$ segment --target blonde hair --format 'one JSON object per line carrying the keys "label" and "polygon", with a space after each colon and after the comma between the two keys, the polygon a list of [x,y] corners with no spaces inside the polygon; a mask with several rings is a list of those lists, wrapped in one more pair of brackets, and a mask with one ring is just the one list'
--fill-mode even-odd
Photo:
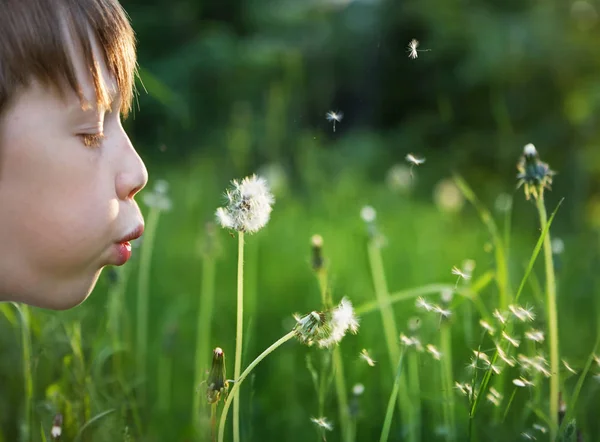
{"label": "blonde hair", "polygon": [[[86,102],[76,76],[72,58],[69,52],[68,38],[76,38],[81,47],[85,63],[89,67],[96,94],[97,106],[109,107],[111,99],[103,80],[99,65],[93,54],[90,34],[96,38],[109,72],[115,79],[121,100],[121,113],[126,117],[132,106],[136,68],[135,38],[127,15],[117,0],[0,0],[0,97],[0,117],[18,89],[27,86],[32,79],[55,88],[64,96],[66,86],[76,92],[85,107]],[[68,24],[70,33],[64,32],[64,23]]]}

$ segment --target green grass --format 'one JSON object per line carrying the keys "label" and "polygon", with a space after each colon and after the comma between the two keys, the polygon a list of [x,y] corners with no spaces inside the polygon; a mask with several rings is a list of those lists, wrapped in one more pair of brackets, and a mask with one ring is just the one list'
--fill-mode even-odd
{"label": "green grass", "polygon": [[[475,348],[494,356],[494,342],[486,335],[482,341],[478,319],[491,320],[494,309],[517,298],[520,305],[533,305],[537,316],[534,326],[547,332],[544,298],[536,295],[545,290],[545,269],[541,257],[531,263],[532,254],[542,252],[535,207],[515,194],[514,224],[507,230],[504,216],[483,208],[490,205],[478,194],[477,209],[467,205],[458,215],[442,214],[428,199],[432,186],[418,180],[419,198],[392,194],[382,182],[370,182],[352,167],[334,176],[302,176],[302,191],[292,188],[278,195],[270,223],[260,232],[247,238],[252,282],[246,307],[242,369],[295,325],[291,314],[321,309],[323,292],[311,266],[311,235],[322,234],[327,267],[327,284],[336,300],[347,295],[361,316],[359,334],[345,336],[327,370],[343,366],[343,378],[329,383],[318,377],[316,390],[306,362],[307,354],[321,377],[321,351],[291,342],[262,360],[241,385],[240,426],[242,440],[322,441],[310,418],[321,413],[335,424],[332,432],[324,432],[329,442],[342,440],[343,433],[357,441],[385,440],[467,440],[470,428],[472,441],[518,440],[521,433],[549,418],[549,380],[541,376],[533,389],[513,391],[518,369],[506,368],[502,376],[466,370]],[[65,440],[96,441],[123,440],[125,430],[135,441],[178,441],[209,440],[194,435],[210,433],[211,411],[202,388],[195,394],[214,347],[221,346],[227,355],[227,373],[232,377],[236,337],[237,240],[221,229],[211,241],[219,242],[208,262],[201,251],[207,240],[204,224],[211,219],[229,179],[242,177],[224,175],[216,161],[199,159],[162,174],[169,182],[174,208],[162,214],[154,237],[151,262],[136,249],[125,273],[120,269],[117,282],[111,282],[106,271],[90,299],[70,312],[53,312],[30,308],[28,328],[21,328],[21,318],[13,307],[0,304],[0,441],[20,441],[25,427],[33,442],[48,440],[55,413],[64,414]],[[582,281],[596,281],[598,276],[571,263],[590,247],[583,238],[573,238],[563,257],[564,269],[556,274],[561,354],[579,373],[560,381],[564,399],[570,399],[567,415],[590,441],[599,430],[593,412],[599,404],[594,376],[599,370],[590,355],[595,348],[595,309],[585,307],[593,295]],[[460,284],[450,306],[452,315],[448,324],[414,306],[417,295],[437,305],[441,291],[456,284],[450,268],[472,258],[477,264],[470,284]],[[411,349],[404,357],[400,378],[396,375],[402,349],[397,334],[412,334],[407,322],[417,315],[422,321],[417,333],[423,345],[431,343],[453,357],[440,361]],[[377,209],[377,228],[386,238],[386,245],[374,251],[359,213],[365,203]],[[453,382],[469,382],[486,382],[477,403],[459,394]],[[484,396],[490,385],[505,395],[498,412]],[[349,420],[339,409],[339,397],[359,407]],[[210,318],[202,314],[203,295],[214,292]],[[147,319],[136,320],[141,281],[142,302],[147,301]],[[147,383],[139,370],[138,352],[147,353]],[[136,348],[136,330],[147,330],[146,349]],[[372,368],[358,357],[364,347],[378,363]],[[514,323],[511,331],[521,337],[530,326]],[[366,387],[363,394],[354,398],[351,388],[359,382]],[[560,208],[553,219],[552,232],[565,214]],[[547,193],[548,210],[554,211],[557,200]],[[511,354],[533,354],[525,344]],[[31,350],[20,344],[25,336],[31,336]],[[24,377],[23,358],[30,368]],[[409,403],[409,408],[399,413],[399,406]],[[546,343],[536,347],[548,354]],[[510,231],[510,254],[505,244]],[[195,349],[209,353],[200,358]],[[148,400],[138,401],[143,391]],[[223,400],[216,415],[222,415]]]}

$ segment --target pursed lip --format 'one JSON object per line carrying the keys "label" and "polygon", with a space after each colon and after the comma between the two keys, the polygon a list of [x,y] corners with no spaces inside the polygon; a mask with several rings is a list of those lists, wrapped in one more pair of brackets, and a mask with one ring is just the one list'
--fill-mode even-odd
{"label": "pursed lip", "polygon": [[117,241],[115,242],[119,244],[131,241],[136,239],[142,236],[144,231],[144,225],[140,224],[131,232]]}

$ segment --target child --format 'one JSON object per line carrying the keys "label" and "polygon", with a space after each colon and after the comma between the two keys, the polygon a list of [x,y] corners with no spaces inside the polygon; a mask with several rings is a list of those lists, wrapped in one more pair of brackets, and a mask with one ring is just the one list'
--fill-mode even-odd
{"label": "child", "polygon": [[0,0],[0,301],[13,301],[50,309],[68,309],[84,301],[93,288],[104,266],[125,264],[131,253],[130,241],[143,233],[143,218],[133,198],[147,183],[147,171],[123,129],[119,115],[127,116],[132,104],[136,63],[134,35],[127,18],[117,0]]}

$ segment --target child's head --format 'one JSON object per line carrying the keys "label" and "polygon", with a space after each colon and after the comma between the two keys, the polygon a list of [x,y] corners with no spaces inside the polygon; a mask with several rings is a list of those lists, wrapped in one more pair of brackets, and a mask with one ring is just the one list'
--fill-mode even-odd
{"label": "child's head", "polygon": [[121,126],[120,115],[126,115],[131,108],[136,64],[134,36],[126,15],[116,0],[0,0],[0,156],[0,301],[10,300],[53,309],[70,308],[82,302],[92,290],[103,267],[110,264],[121,265],[128,257],[127,245],[118,244],[129,235],[139,236],[144,221],[133,197],[147,182],[147,170]]}

